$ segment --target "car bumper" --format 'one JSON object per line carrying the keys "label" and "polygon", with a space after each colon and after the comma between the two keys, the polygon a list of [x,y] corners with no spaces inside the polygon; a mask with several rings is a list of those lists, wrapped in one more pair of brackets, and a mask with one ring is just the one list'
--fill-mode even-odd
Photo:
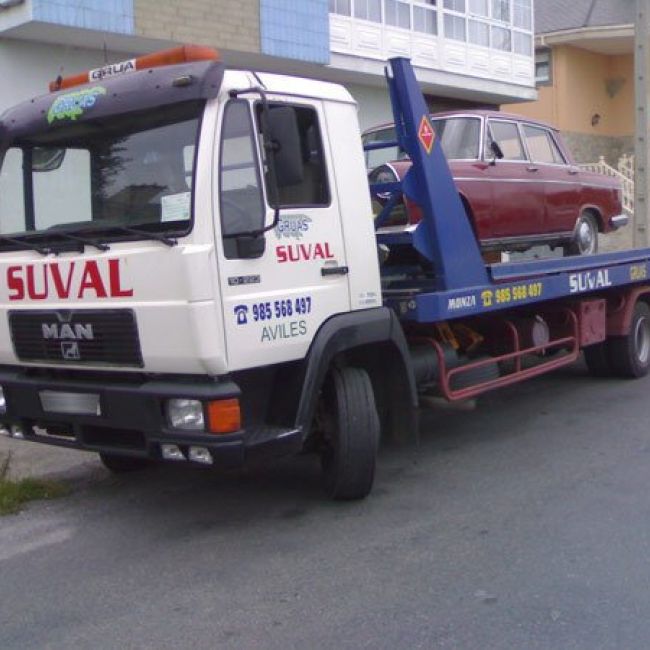
{"label": "car bumper", "polygon": [[620,228],[628,225],[629,221],[629,216],[626,214],[619,214],[621,215],[614,216],[610,218],[610,225],[613,230],[616,230]]}
{"label": "car bumper", "polygon": [[[148,380],[137,383],[120,380],[89,380],[31,377],[19,370],[1,370],[0,382],[5,394],[7,409],[0,417],[0,424],[8,435],[20,439],[63,447],[128,456],[221,467],[237,467],[254,458],[298,453],[303,445],[301,429],[267,425],[248,426],[234,433],[222,434],[174,429],[169,426],[164,415],[166,399],[175,398],[197,399],[203,401],[239,398],[240,388],[232,381],[212,381]],[[43,391],[98,395],[101,414],[51,412],[43,409]],[[189,453],[198,447],[203,453]],[[174,448],[179,452],[171,454]]]}

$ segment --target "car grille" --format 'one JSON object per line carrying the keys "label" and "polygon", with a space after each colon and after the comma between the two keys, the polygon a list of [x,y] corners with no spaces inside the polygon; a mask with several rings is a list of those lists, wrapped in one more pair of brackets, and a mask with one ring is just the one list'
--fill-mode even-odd
{"label": "car grille", "polygon": [[70,364],[84,364],[143,367],[143,363],[135,315],[132,310],[75,310],[45,311],[9,311],[9,324],[16,356],[23,361],[39,361]]}

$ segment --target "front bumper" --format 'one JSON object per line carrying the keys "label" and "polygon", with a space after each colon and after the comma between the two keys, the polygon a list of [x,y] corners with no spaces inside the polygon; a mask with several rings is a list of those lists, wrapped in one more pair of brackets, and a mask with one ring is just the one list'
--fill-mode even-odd
{"label": "front bumper", "polygon": [[621,215],[614,216],[610,218],[610,225],[613,230],[616,230],[620,228],[628,225],[629,221],[629,216],[626,214],[619,214]]}
{"label": "front bumper", "polygon": [[[176,445],[182,453],[180,460],[188,461],[190,447],[201,447],[209,451],[212,465],[220,467],[237,467],[254,457],[289,455],[301,451],[303,434],[300,429],[266,425],[248,425],[239,431],[227,434],[214,434],[197,431],[184,431],[170,428],[163,412],[167,398],[186,398],[204,401],[239,398],[242,391],[231,380],[186,380],[182,379],[130,381],[124,379],[70,378],[30,376],[21,370],[0,370],[0,385],[4,389],[7,406],[6,415],[0,415],[0,423],[11,435],[30,441],[84,450],[163,460],[162,445]],[[87,393],[99,395],[101,415],[52,413],[43,409],[41,395],[42,391],[57,391],[71,393]]]}

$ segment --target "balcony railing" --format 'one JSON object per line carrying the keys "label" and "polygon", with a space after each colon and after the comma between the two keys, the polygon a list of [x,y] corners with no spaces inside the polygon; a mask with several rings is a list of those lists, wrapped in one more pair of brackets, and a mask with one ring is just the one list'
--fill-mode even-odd
{"label": "balcony railing", "polygon": [[533,0],[330,0],[331,52],[382,60],[394,56],[409,56],[416,66],[500,80],[534,87],[533,16]]}

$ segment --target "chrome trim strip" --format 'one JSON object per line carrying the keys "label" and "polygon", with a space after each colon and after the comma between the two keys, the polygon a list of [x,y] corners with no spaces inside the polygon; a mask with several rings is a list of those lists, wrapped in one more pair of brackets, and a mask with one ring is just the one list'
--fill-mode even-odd
{"label": "chrome trim strip", "polygon": [[575,180],[557,180],[533,179],[523,179],[491,178],[458,177],[457,177],[454,177],[454,181],[473,182],[508,183],[539,183],[580,185],[584,187],[596,187],[602,189],[615,189],[608,185],[597,185],[592,183],[582,182]]}

